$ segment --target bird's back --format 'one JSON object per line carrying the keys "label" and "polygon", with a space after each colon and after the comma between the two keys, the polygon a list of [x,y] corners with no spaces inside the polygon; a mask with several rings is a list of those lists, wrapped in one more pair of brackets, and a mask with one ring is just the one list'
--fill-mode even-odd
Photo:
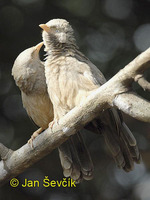
{"label": "bird's back", "polygon": [[14,63],[12,70],[12,74],[15,80],[17,86],[20,88],[21,92],[23,105],[31,119],[33,120],[36,125],[43,128],[43,129],[47,128],[49,123],[53,120],[53,107],[48,94],[47,92],[47,88],[45,76],[44,65],[45,64],[40,61],[39,57],[32,58],[30,54],[31,48],[26,50],[19,55]]}

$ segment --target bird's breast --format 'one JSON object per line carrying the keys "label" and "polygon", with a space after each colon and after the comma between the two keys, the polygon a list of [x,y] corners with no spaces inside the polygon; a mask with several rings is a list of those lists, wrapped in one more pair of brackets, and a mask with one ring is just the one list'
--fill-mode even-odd
{"label": "bird's breast", "polygon": [[49,123],[53,120],[53,107],[48,95],[47,93],[43,94],[39,95],[39,94],[30,95],[26,95],[26,94],[22,92],[22,99],[23,105],[26,110],[28,114],[32,119],[36,125],[40,127],[47,128]]}
{"label": "bird's breast", "polygon": [[[89,66],[87,66],[85,62],[80,61],[72,57],[61,57],[61,58],[50,61],[51,60],[47,60],[45,64],[45,73],[47,86],[49,95],[54,106],[58,111],[56,112],[61,113],[60,108],[64,110],[66,112],[65,113],[81,103],[82,103],[92,90],[93,90],[98,87],[92,82],[90,78],[91,74],[90,73]],[[87,71],[89,73],[84,73]]]}

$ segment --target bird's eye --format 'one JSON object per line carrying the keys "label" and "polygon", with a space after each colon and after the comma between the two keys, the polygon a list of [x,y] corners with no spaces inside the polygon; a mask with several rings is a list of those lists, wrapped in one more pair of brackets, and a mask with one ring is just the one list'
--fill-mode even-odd
{"label": "bird's eye", "polygon": [[51,25],[50,30],[54,33],[56,33],[60,31],[56,28],[58,27],[52,26]]}

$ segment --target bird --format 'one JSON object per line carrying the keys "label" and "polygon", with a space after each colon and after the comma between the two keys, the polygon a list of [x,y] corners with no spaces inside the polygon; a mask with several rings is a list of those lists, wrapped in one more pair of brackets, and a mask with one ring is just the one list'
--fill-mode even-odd
{"label": "bird", "polygon": [[[45,70],[45,74],[48,93],[52,102],[54,111],[54,118],[53,123],[59,122],[62,117],[75,107],[81,105],[90,94],[105,83],[106,83],[106,79],[100,70],[80,51],[78,46],[74,35],[74,31],[72,27],[68,21],[64,19],[53,19],[44,24],[39,25],[42,29],[42,36],[45,48],[46,53]],[[111,155],[115,161],[117,166],[127,172],[131,171],[134,167],[134,163],[140,163],[141,157],[137,144],[136,140],[132,133],[125,123],[122,115],[121,111],[113,107],[112,107],[99,114],[99,116],[92,121],[90,127],[94,132],[102,134],[105,142],[108,148]],[[64,156],[65,158],[62,164],[65,169],[65,162],[69,163],[69,157],[66,150]],[[61,154],[61,148],[60,151]]]}
{"label": "bird", "polygon": [[[47,86],[45,77],[45,73],[44,62],[41,61],[39,57],[39,51],[43,44],[43,41],[35,46],[27,49],[20,53],[16,59],[13,66],[12,70],[12,74],[17,85],[21,91],[23,105],[27,112],[29,116],[40,129],[36,130],[28,141],[33,149],[33,140],[44,130],[48,128],[50,122],[52,122],[54,117],[53,106],[50,98],[47,91]],[[64,176],[68,177],[69,176],[77,182],[75,183],[80,183],[84,179],[88,180],[92,179],[93,175],[93,164],[87,147],[81,134],[80,133],[72,137],[58,148],[61,149],[60,156],[61,163],[64,162],[65,157],[64,156],[64,151],[68,151],[68,154],[70,158],[69,163],[65,162]]]}
{"label": "bird", "polygon": [[44,65],[42,61],[40,60],[39,56],[39,52],[42,46],[43,46],[43,42],[41,42],[35,46],[32,47],[25,50],[19,54],[15,61],[13,65],[12,72],[12,76],[13,76],[17,86],[18,86],[21,91],[21,95],[23,104],[23,106],[26,110],[28,115],[39,128],[39,129],[35,131],[28,142],[33,148],[33,140],[44,130],[48,128],[48,124],[53,120],[53,106],[48,95],[47,91],[47,87],[45,79]]}

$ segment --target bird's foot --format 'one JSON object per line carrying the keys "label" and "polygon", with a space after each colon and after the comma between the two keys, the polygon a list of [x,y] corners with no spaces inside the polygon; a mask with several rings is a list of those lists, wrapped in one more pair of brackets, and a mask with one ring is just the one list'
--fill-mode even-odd
{"label": "bird's foot", "polygon": [[43,130],[43,128],[40,128],[34,132],[31,137],[28,141],[28,144],[32,146],[30,147],[33,148],[33,141]]}
{"label": "bird's foot", "polygon": [[55,125],[59,125],[59,121],[60,120],[57,119],[53,120],[53,121],[49,123],[49,128],[52,129],[54,125],[55,123]]}

